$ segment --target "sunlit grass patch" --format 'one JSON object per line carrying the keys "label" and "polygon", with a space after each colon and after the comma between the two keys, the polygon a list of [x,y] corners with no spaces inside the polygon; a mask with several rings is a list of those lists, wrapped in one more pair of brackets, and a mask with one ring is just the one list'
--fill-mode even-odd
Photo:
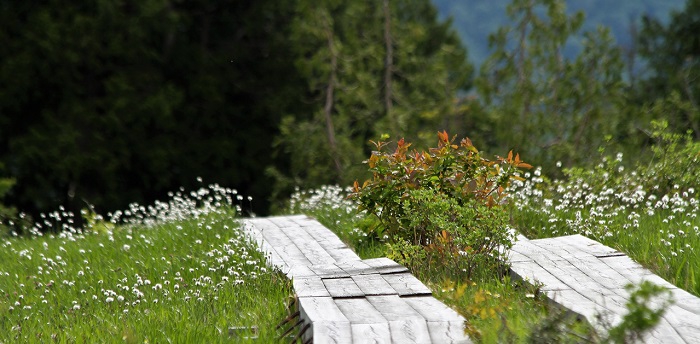
{"label": "sunlit grass patch", "polygon": [[238,230],[237,211],[231,200],[232,193],[218,187],[202,188],[190,196],[174,195],[170,202],[150,207],[135,206],[127,212],[112,216],[112,220],[121,224],[98,231],[88,229],[67,231],[60,234],[4,239],[0,246],[0,342],[131,342],[172,343],[195,342],[207,343],[247,341],[257,337],[266,342],[274,341],[279,334],[274,327],[286,314],[287,300],[292,293],[289,281],[266,265],[264,257]]}

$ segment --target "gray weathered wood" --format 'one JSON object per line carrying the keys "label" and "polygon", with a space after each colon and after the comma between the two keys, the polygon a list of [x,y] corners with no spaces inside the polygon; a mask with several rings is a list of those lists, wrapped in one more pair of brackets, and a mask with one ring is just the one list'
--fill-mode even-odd
{"label": "gray weathered wood", "polygon": [[346,246],[333,249],[328,247],[329,246],[324,246],[328,251],[330,255],[334,258],[336,262],[341,263],[347,262],[360,261],[360,258],[353,250]]}
{"label": "gray weathered wood", "polygon": [[305,339],[313,338],[314,343],[352,343],[352,333],[349,320],[345,317],[331,297],[307,297],[305,298],[299,298],[300,316],[305,322],[311,324],[311,331],[307,331],[305,335]]}
{"label": "gray weathered wood", "polygon": [[362,261],[372,267],[380,273],[385,274],[394,273],[407,272],[408,270],[407,268],[397,263],[390,259],[385,257],[380,258],[366,259]]}
{"label": "gray weathered wood", "polygon": [[407,297],[401,298],[426,319],[431,339],[433,343],[469,343],[471,342],[464,332],[465,327],[464,324],[465,320],[455,311],[433,297],[418,296],[420,297]]}
{"label": "gray weathered wood", "polygon": [[407,273],[387,274],[382,274],[382,277],[391,285],[394,290],[396,290],[399,296],[416,295],[430,295],[432,294],[431,290],[420,281],[416,277],[411,274],[406,272]]}
{"label": "gray weathered wood", "polygon": [[329,264],[335,263],[335,259],[327,252],[325,248],[320,245],[318,241],[294,221],[286,217],[273,217],[268,220],[273,225],[275,225],[280,228],[295,245],[300,248],[312,265]]}
{"label": "gray weathered wood", "polygon": [[430,335],[425,318],[424,318],[408,304],[397,295],[388,295],[384,296],[367,296],[366,299],[381,313],[384,318],[388,320],[393,343],[431,343]]}
{"label": "gray weathered wood", "polygon": [[[415,297],[415,295],[430,295],[430,290],[408,272],[406,268],[387,258],[362,260],[333,233],[314,220],[304,216],[286,216],[269,218],[245,220],[243,233],[256,242],[269,258],[269,262],[284,272],[292,281],[299,302],[300,316],[303,322],[312,326],[304,335],[304,340],[313,338],[314,343],[464,343],[463,319],[453,311],[430,296]],[[412,306],[398,296],[403,295],[413,295]],[[420,312],[432,320],[427,321]]]}
{"label": "gray weathered wood", "polygon": [[541,288],[544,290],[551,290],[570,289],[570,287],[564,283],[558,278],[534,261],[529,260],[527,261],[511,262],[511,268],[510,266],[511,275],[516,278],[527,282],[533,285],[542,284]]}
{"label": "gray weathered wood", "polygon": [[286,228],[282,228],[287,236],[294,242],[296,246],[303,250],[303,252],[307,258],[313,265],[332,264],[336,262],[334,258],[313,238],[305,231],[299,227],[288,227]]}
{"label": "gray weathered wood", "polygon": [[328,291],[333,298],[338,298],[361,297],[365,295],[355,283],[352,278],[348,277],[345,278],[338,278],[322,279],[322,281]]}
{"label": "gray weathered wood", "polygon": [[287,270],[283,270],[283,274],[284,273],[291,279],[302,277],[318,277],[316,273],[308,266],[296,264],[291,266]]}
{"label": "gray weathered wood", "polygon": [[293,287],[296,294],[298,298],[307,297],[327,297],[331,296],[329,292],[321,279],[315,276],[311,277],[301,277],[293,279]]}
{"label": "gray weathered wood", "polygon": [[[544,284],[541,289],[549,299],[572,312],[579,314],[601,330],[618,324],[627,312],[626,304],[629,298],[629,291],[624,288],[628,283],[637,284],[645,280],[667,288],[672,292],[673,298],[682,300],[679,304],[668,307],[660,323],[645,336],[644,343],[693,343],[700,342],[700,299],[680,289],[644,268],[620,252],[597,242],[579,235],[563,237],[516,242],[511,253],[511,271],[514,276],[532,281],[538,281]],[[657,307],[661,300],[657,299],[651,301],[651,307]]]}
{"label": "gray weathered wood", "polygon": [[342,269],[337,266],[338,265],[332,264],[328,264],[324,265],[314,265],[310,266],[311,270],[316,273],[317,276],[324,278],[339,278],[350,277],[350,275]]}
{"label": "gray weathered wood", "polygon": [[262,228],[261,230],[264,238],[275,250],[288,265],[300,264],[305,265],[311,265],[311,264],[304,254],[290,239],[281,229],[265,219],[256,219],[256,225]]}
{"label": "gray weathered wood", "polygon": [[397,291],[379,274],[371,274],[367,275],[354,275],[350,277],[355,281],[356,285],[360,288],[365,295],[398,295]]}
{"label": "gray weathered wood", "polygon": [[353,343],[391,343],[391,335],[388,321],[364,298],[356,299],[340,299],[335,301],[338,307],[351,323]]}
{"label": "gray weathered wood", "polygon": [[370,266],[366,263],[360,260],[354,260],[350,261],[347,261],[336,263],[337,266],[346,272],[351,275],[375,274],[379,272],[374,268]]}

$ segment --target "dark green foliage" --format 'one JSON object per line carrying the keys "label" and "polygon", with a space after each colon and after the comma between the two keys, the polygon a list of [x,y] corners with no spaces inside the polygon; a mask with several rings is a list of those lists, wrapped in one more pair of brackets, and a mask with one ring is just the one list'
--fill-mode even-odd
{"label": "dark green foliage", "polygon": [[469,89],[472,67],[466,62],[466,51],[448,22],[438,22],[436,11],[428,0],[394,0],[385,2],[386,6],[380,1],[315,1],[299,0],[296,4],[290,39],[294,42],[294,63],[306,82],[302,97],[311,107],[306,113],[285,115],[280,125],[280,135],[276,141],[278,164],[268,172],[276,178],[278,193],[289,193],[295,185],[307,190],[325,184],[348,184],[357,179],[366,177],[361,161],[369,153],[368,140],[386,133],[396,137],[415,135],[412,139],[425,139],[447,123],[460,117],[453,107],[457,91]]}
{"label": "dark green foliage", "polygon": [[125,208],[129,202],[143,203],[164,197],[166,192],[182,186],[193,187],[196,177],[238,188],[240,192],[254,196],[262,211],[271,184],[262,171],[273,162],[269,153],[280,115],[292,111],[303,111],[305,107],[295,93],[302,82],[286,52],[291,50],[287,36],[291,5],[275,1],[104,1],[83,3],[6,1],[0,7],[0,142],[0,157],[17,183],[8,196],[10,202],[32,212],[54,210],[60,203],[76,211],[90,202],[101,211]]}
{"label": "dark green foliage", "polygon": [[700,81],[700,35],[700,0],[687,0],[683,11],[673,11],[667,25],[657,19],[646,16],[642,18],[642,27],[639,36],[639,55],[648,66],[648,71],[634,88],[638,102],[647,102],[651,100],[667,98],[672,92],[677,92],[681,99],[688,102],[693,107],[695,111],[668,117],[669,123],[676,132],[689,128],[693,130],[695,139],[700,138]]}

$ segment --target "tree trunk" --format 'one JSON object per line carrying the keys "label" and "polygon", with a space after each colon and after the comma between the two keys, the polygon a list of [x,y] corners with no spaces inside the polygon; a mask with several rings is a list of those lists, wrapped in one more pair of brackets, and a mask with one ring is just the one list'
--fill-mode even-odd
{"label": "tree trunk", "polygon": [[330,57],[330,70],[328,82],[326,88],[326,97],[323,111],[326,124],[326,132],[332,156],[338,177],[338,179],[341,179],[343,172],[342,165],[339,158],[332,117],[332,112],[334,104],[334,93],[336,81],[337,65],[337,55],[334,46],[334,36],[333,31],[326,13],[324,16],[324,25]]}
{"label": "tree trunk", "polygon": [[384,103],[385,115],[390,123],[390,130],[392,131],[392,135],[399,135],[397,119],[392,115],[392,84],[393,62],[393,51],[391,31],[391,16],[389,4],[389,0],[383,0],[384,26],[385,56],[384,91]]}

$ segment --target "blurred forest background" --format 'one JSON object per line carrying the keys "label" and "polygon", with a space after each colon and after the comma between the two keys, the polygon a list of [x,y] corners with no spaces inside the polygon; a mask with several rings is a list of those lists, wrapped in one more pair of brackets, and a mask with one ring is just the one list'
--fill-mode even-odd
{"label": "blurred forest background", "polygon": [[5,0],[0,5],[0,195],[0,221],[6,225],[17,223],[20,211],[26,219],[62,206],[74,212],[91,205],[103,213],[164,198],[168,191],[198,186],[197,176],[207,183],[218,183],[253,197],[252,210],[261,215],[280,205],[295,187],[307,188],[334,183],[345,185],[366,176],[363,161],[371,151],[368,141],[382,135],[432,143],[438,130],[469,137],[484,152],[503,155],[512,148],[535,166],[585,166],[602,146],[642,159],[649,153],[651,120],[667,120],[670,130],[700,138],[700,0],[674,1],[571,1],[570,9],[563,0],[433,0],[322,1],[160,0],[102,0],[83,2]]}

